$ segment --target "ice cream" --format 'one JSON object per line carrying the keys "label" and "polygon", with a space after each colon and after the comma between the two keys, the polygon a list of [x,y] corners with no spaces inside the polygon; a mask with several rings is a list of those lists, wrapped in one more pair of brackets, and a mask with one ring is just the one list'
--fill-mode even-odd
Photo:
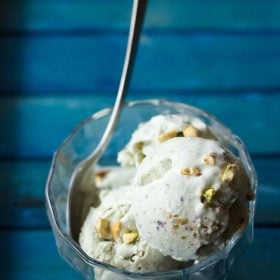
{"label": "ice cream", "polygon": [[157,115],[146,122],[139,125],[132,135],[130,140],[127,144],[124,149],[119,152],[118,157],[118,162],[123,166],[137,166],[140,164],[144,157],[153,152],[154,149],[161,143],[176,136],[197,136],[205,138],[215,138],[204,122],[197,118],[186,115]]}
{"label": "ice cream", "polygon": [[118,188],[112,187],[114,181],[119,180],[120,176],[125,174],[127,180],[129,177],[130,170],[126,170],[116,169],[108,174],[101,185],[104,189],[104,183],[112,190],[103,189],[101,193],[102,198],[101,203],[97,209],[92,207],[85,221],[81,232],[79,241],[81,246],[88,255],[100,261],[106,262],[119,268],[131,271],[145,272],[152,271],[160,271],[181,268],[182,264],[168,256],[165,256],[156,249],[152,248],[144,238],[139,234],[135,223],[135,219],[131,211],[131,193],[132,186],[128,185],[123,185]]}
{"label": "ice cream", "polygon": [[[145,158],[136,172],[132,202],[132,211],[135,217],[137,227],[141,235],[150,242],[151,246],[161,251],[164,255],[168,255],[178,260],[185,261],[198,259],[206,248],[221,246],[225,242],[229,227],[240,228],[246,224],[247,212],[239,210],[246,202],[247,197],[250,192],[250,186],[249,181],[240,161],[217,141],[195,137],[176,137],[165,142],[158,146],[156,150]],[[232,207],[236,207],[240,217],[234,223],[229,214]]]}
{"label": "ice cream", "polygon": [[109,172],[102,172],[97,175],[97,187],[99,188],[100,204],[97,208],[91,208],[82,228],[79,241],[82,248],[88,255],[96,259],[126,270],[139,272],[158,271],[178,269],[194,261],[202,258],[222,248],[234,233],[242,230],[247,224],[248,216],[247,201],[252,197],[249,180],[240,160],[231,152],[221,144],[203,121],[194,117],[183,115],[157,115],[147,122],[140,124],[123,150],[118,153],[118,160],[121,166]]}

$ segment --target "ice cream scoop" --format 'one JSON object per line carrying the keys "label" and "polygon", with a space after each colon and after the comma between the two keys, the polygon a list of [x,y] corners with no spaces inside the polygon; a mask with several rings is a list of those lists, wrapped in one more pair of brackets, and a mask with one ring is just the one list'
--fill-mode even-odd
{"label": "ice cream scoop", "polygon": [[130,140],[125,147],[125,148],[118,153],[118,162],[123,166],[138,166],[145,157],[151,153],[161,143],[176,136],[198,136],[206,138],[215,138],[205,123],[199,119],[188,115],[171,114],[169,115],[159,115],[152,117],[149,121],[139,124],[138,128],[133,133]]}
{"label": "ice cream scoop", "polygon": [[[171,269],[177,269],[182,267],[182,263],[174,260],[169,256],[165,256],[156,249],[152,248],[147,241],[140,235],[136,226],[135,219],[131,212],[131,186],[127,185],[112,189],[104,196],[100,205],[96,208],[91,208],[89,213],[85,221],[80,235],[79,242],[83,250],[90,256],[100,261],[106,262],[119,268],[131,271],[145,272],[150,271],[163,271]],[[125,172],[119,169],[107,175],[110,179],[106,182],[114,182],[111,179],[116,178]],[[107,277],[99,275],[99,280]]]}
{"label": "ice cream scoop", "polygon": [[[154,151],[146,156],[138,167],[134,181],[134,188],[132,200],[132,212],[135,217],[137,228],[144,239],[149,240],[149,246],[159,250],[163,255],[167,255],[177,260],[186,261],[198,259],[204,254],[223,246],[229,236],[246,224],[248,213],[245,205],[250,193],[250,184],[246,173],[239,159],[217,141],[198,137],[174,137],[157,146]],[[231,214],[234,210],[235,215]]]}

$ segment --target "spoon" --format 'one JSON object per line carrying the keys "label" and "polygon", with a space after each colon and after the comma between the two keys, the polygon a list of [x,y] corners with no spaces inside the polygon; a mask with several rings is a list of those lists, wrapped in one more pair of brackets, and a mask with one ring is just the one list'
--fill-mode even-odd
{"label": "spoon", "polygon": [[112,112],[106,128],[99,143],[96,148],[85,160],[81,161],[75,169],[71,178],[67,206],[67,224],[69,232],[73,239],[78,242],[80,230],[90,207],[96,205],[98,202],[98,197],[97,192],[94,192],[95,180],[95,176],[94,167],[106,149],[110,141],[119,118],[120,113],[123,106],[125,97],[129,84],[135,58],[137,50],[138,44],[146,9],[147,0],[134,0],[133,3],[126,53],[119,86],[118,91]]}

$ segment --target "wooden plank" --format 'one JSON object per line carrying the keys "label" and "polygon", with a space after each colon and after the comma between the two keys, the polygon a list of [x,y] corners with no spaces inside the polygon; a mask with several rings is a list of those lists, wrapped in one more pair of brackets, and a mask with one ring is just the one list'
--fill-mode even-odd
{"label": "wooden plank", "polygon": [[[38,280],[77,279],[82,279],[82,277],[61,260],[57,253],[52,234],[50,231],[1,231],[0,236],[1,275],[3,279],[20,280]],[[279,253],[280,247],[279,243],[280,233],[280,228],[262,228],[256,229],[254,242],[246,252],[234,265],[230,275],[229,279],[237,279],[242,280],[253,279],[257,280],[266,279],[277,280],[280,276],[279,270],[280,260]]]}
{"label": "wooden plank", "polygon": [[[0,142],[0,156],[50,157],[74,127],[84,118],[101,109],[113,105],[113,99],[112,95],[95,94],[91,97],[77,97],[68,95],[60,97],[52,97],[36,98],[32,97],[12,98],[4,98],[0,99],[0,129],[1,133]],[[276,129],[279,125],[280,119],[279,111],[280,93],[271,94],[255,92],[245,94],[236,95],[216,94],[204,94],[198,95],[185,92],[169,92],[143,92],[133,93],[129,95],[129,99],[156,98],[167,98],[197,106],[215,115],[245,141],[251,153],[280,153],[280,135]]]}
{"label": "wooden plank", "polygon": [[[280,71],[280,37],[278,33],[274,34],[269,33],[240,35],[232,33],[217,34],[176,32],[168,34],[148,34],[143,36],[141,42],[132,82],[132,90],[224,90],[280,88],[280,81],[278,75]],[[26,36],[4,36],[0,37],[1,50],[0,55],[0,91],[13,92],[31,92],[35,93],[71,91],[90,93],[95,92],[116,91],[119,82],[126,41],[126,34],[116,35],[91,33],[80,36],[70,35],[63,36],[59,34],[46,36],[42,35]]]}
{"label": "wooden plank", "polygon": [[[0,214],[0,228],[48,228],[49,226],[45,211],[44,196],[44,190],[46,181],[50,166],[50,159],[40,160],[19,160],[13,161],[4,160],[0,161]],[[280,194],[278,172],[280,168],[280,158],[270,159],[262,159],[254,158],[254,163],[256,167],[259,178],[260,184],[258,191],[256,218],[256,225],[280,225]]]}
{"label": "wooden plank", "polygon": [[0,231],[0,254],[1,264],[0,269],[1,275],[1,279],[6,279],[17,280],[21,279],[30,280],[38,280],[77,279],[83,279],[80,275],[68,266],[59,256],[55,246],[54,238],[50,230],[40,231],[41,230],[33,231]]}
{"label": "wooden plank", "polygon": [[49,223],[47,219],[44,198],[44,192],[51,161],[49,158],[44,160],[34,160],[0,161],[0,200],[1,202],[0,209],[1,214],[0,219],[0,227],[9,228],[49,228]]}
{"label": "wooden plank", "polygon": [[267,228],[260,229],[256,228],[254,241],[250,248],[241,257],[234,265],[232,271],[230,275],[229,280],[233,280],[264,279],[269,279],[274,280],[279,279],[280,275],[279,269],[280,261],[278,251],[280,248],[278,248],[277,240],[279,240],[280,234],[279,228],[275,228],[271,229]]}
{"label": "wooden plank", "polygon": [[[264,0],[253,1],[249,0],[231,0],[227,1],[213,0],[210,2],[206,0],[154,0],[149,2],[149,7],[146,20],[146,24],[148,28],[176,28],[199,29],[203,28],[210,29],[255,29],[259,28],[266,29],[274,29],[280,27],[280,18],[279,20],[280,6],[279,1],[275,0],[264,1]],[[116,4],[114,0],[76,1],[58,1],[52,0],[44,1],[28,0],[24,1],[16,0],[11,1],[7,0],[2,0],[0,15],[1,19],[1,30],[59,30],[99,28],[103,29],[110,28],[116,30],[126,28],[128,23],[131,5],[131,1],[127,0],[120,1]]]}
{"label": "wooden plank", "polygon": [[259,185],[257,193],[256,214],[255,220],[257,225],[268,225],[270,224],[279,225],[280,219],[280,206],[279,202],[280,196],[279,179],[280,161],[278,158],[264,159],[258,159],[252,158],[257,171],[259,181]]}

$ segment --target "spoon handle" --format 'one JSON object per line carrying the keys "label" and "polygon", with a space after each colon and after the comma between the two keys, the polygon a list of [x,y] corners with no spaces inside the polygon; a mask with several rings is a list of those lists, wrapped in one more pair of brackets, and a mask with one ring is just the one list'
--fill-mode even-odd
{"label": "spoon handle", "polygon": [[124,104],[125,97],[128,89],[133,68],[142,27],[145,15],[146,8],[148,0],[134,0],[133,5],[131,17],[129,33],[126,52],[123,68],[117,95],[111,115],[106,128],[102,137],[97,147],[89,157],[91,159],[98,160],[105,150],[111,138],[116,125],[120,115],[121,110]]}

